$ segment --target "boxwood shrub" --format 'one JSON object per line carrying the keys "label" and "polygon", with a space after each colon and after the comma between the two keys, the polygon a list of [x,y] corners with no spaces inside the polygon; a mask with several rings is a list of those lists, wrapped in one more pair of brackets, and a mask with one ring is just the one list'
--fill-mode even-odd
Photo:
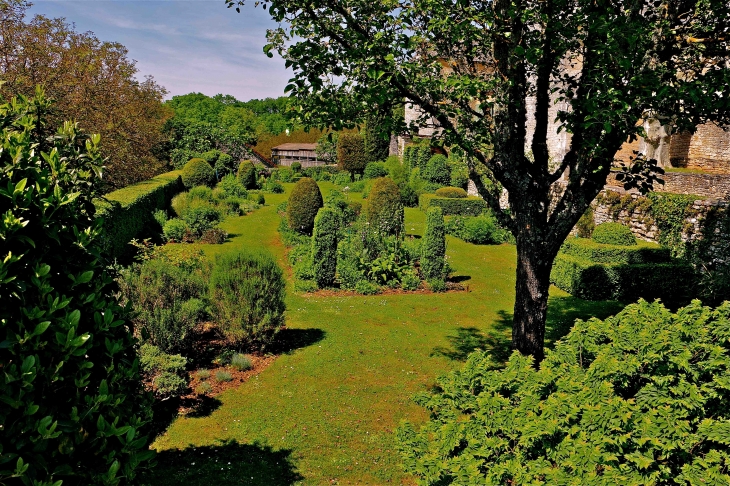
{"label": "boxwood shrub", "polygon": [[193,158],[184,165],[181,173],[183,184],[189,189],[198,186],[204,186],[213,187],[216,182],[216,176],[215,171],[211,165],[205,160],[201,158]]}
{"label": "boxwood shrub", "polygon": [[319,210],[315,219],[312,240],[311,252],[312,270],[314,274],[314,278],[319,288],[331,287],[334,283],[337,264],[337,255],[338,233],[340,221],[340,214],[336,209],[328,207],[324,207]]}
{"label": "boxwood shrub", "polygon": [[636,238],[629,228],[621,223],[610,222],[597,225],[594,229],[591,237],[595,242],[605,244],[625,246],[633,246],[637,244]]}
{"label": "boxwood shrub", "polygon": [[441,154],[436,154],[429,158],[428,162],[420,168],[420,173],[423,178],[430,183],[442,186],[450,185],[451,177],[450,169],[447,163],[447,157]]}
{"label": "boxwood shrub", "polygon": [[383,162],[371,162],[366,165],[364,172],[364,178],[369,179],[375,179],[380,177],[384,177],[388,175],[388,173]]}
{"label": "boxwood shrub", "polygon": [[727,378],[730,374],[730,303],[713,310],[697,301],[673,314],[660,304],[640,301],[604,321],[593,318],[586,322],[578,320],[568,335],[556,343],[536,370],[532,359],[514,352],[505,365],[496,365],[486,351],[472,353],[463,368],[439,379],[435,392],[420,395],[416,401],[430,412],[430,420],[418,430],[406,423],[397,432],[397,443],[405,469],[423,485],[528,485],[689,485],[729,483],[730,392]]}
{"label": "boxwood shrub", "polygon": [[110,193],[103,198],[93,201],[97,211],[97,217],[103,218],[102,226],[104,231],[100,241],[103,251],[111,258],[123,259],[134,251],[129,243],[132,239],[149,236],[158,230],[153,214],[157,210],[164,210],[168,208],[173,197],[179,193],[185,190],[181,177],[181,171],[173,171]]}
{"label": "boxwood shrub", "polygon": [[696,279],[694,270],[690,265],[679,261],[667,263],[617,264],[596,263],[587,259],[559,253],[555,260],[551,274],[551,283],[577,297],[589,300],[607,300],[632,301],[639,298],[652,299],[658,298],[673,305],[680,305],[689,301]]}
{"label": "boxwood shrub", "polygon": [[419,198],[419,206],[422,211],[426,211],[429,207],[440,207],[445,216],[455,215],[466,216],[477,216],[486,210],[488,206],[484,200],[478,197],[470,197],[458,199],[442,197],[432,194],[422,194]]}
{"label": "boxwood shrub", "polygon": [[622,264],[666,263],[671,261],[670,250],[649,242],[641,242],[634,246],[621,246],[597,243],[593,240],[584,238],[568,238],[561,248],[561,253],[589,260],[595,263]]}
{"label": "boxwood shrub", "polygon": [[437,207],[433,207],[428,209],[426,216],[426,226],[422,246],[422,254],[420,262],[421,271],[425,279],[429,280],[436,279],[443,279],[445,275],[445,254],[446,248],[444,219],[441,209]]}
{"label": "boxwood shrub", "polygon": [[467,198],[468,196],[467,192],[463,189],[459,187],[444,187],[436,190],[435,194],[440,197],[461,199],[462,198]]}
{"label": "boxwood shrub", "polygon": [[387,234],[397,234],[403,232],[404,218],[404,211],[399,187],[389,178],[382,177],[375,180],[372,186],[368,197],[367,214],[367,222],[374,228]]}
{"label": "boxwood shrub", "polygon": [[240,163],[237,175],[239,182],[244,188],[248,190],[255,189],[257,185],[257,176],[255,166],[251,160],[245,160]]}
{"label": "boxwood shrub", "polygon": [[287,219],[290,228],[302,234],[311,235],[314,225],[314,220],[319,209],[323,207],[323,199],[319,188],[316,182],[312,179],[307,177],[302,177],[295,185],[290,195],[287,206]]}

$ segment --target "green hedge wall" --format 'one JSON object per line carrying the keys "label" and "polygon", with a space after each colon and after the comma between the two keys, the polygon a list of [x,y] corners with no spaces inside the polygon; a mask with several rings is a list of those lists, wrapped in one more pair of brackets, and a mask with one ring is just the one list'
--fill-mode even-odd
{"label": "green hedge wall", "polygon": [[608,265],[561,253],[556,257],[551,274],[551,283],[577,297],[588,300],[605,300],[634,301],[640,298],[651,300],[658,298],[667,304],[673,306],[686,304],[690,301],[695,280],[695,273],[691,266],[685,263],[656,263]]}
{"label": "green hedge wall", "polygon": [[469,197],[460,199],[440,197],[433,194],[422,194],[419,199],[419,206],[422,211],[426,211],[431,207],[441,207],[444,216],[460,215],[461,216],[477,216],[484,212],[488,207],[486,202],[482,199],[478,197]]}
{"label": "green hedge wall", "polygon": [[97,217],[105,218],[103,225],[105,232],[103,239],[103,248],[105,253],[112,258],[123,258],[131,253],[132,249],[128,243],[133,239],[142,235],[147,228],[156,223],[153,217],[153,211],[161,209],[166,209],[174,196],[185,190],[181,177],[181,171],[173,171],[107,194],[104,199],[96,200]]}
{"label": "green hedge wall", "polygon": [[568,255],[589,260],[595,263],[614,264],[633,264],[666,263],[671,262],[670,250],[648,242],[640,242],[635,246],[622,246],[603,244],[584,238],[570,238],[562,245],[561,252]]}

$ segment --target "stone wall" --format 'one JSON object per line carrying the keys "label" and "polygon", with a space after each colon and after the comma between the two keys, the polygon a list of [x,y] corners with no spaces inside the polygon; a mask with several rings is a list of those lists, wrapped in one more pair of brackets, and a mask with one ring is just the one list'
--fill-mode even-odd
{"label": "stone wall", "polygon": [[[662,177],[664,181],[664,185],[658,184],[653,189],[658,192],[666,192],[680,194],[690,194],[710,198],[715,198],[724,199],[730,195],[730,174],[704,173],[666,172]],[[613,171],[610,175],[607,181],[607,186],[614,188],[622,188],[621,183],[617,181],[615,177],[618,171]]]}

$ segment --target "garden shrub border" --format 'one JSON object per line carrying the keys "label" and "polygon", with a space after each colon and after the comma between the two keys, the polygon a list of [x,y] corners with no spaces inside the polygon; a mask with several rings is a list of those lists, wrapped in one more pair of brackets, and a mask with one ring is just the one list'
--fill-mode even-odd
{"label": "garden shrub border", "polygon": [[112,258],[122,258],[131,254],[133,250],[128,243],[133,239],[141,236],[151,225],[156,224],[153,215],[154,211],[167,209],[173,197],[186,190],[182,182],[181,171],[177,170],[159,175],[155,177],[107,194],[103,199],[99,199],[94,202],[97,211],[96,216],[104,219],[103,224],[104,234],[102,238],[103,251]]}
{"label": "garden shrub border", "polygon": [[470,197],[458,199],[435,196],[435,194],[422,194],[419,198],[419,208],[425,212],[431,207],[441,207],[444,216],[460,215],[463,216],[477,216],[488,209],[487,203],[482,199],[478,197]]}
{"label": "garden shrub border", "polygon": [[568,238],[561,248],[561,253],[572,256],[589,260],[595,263],[616,264],[633,264],[666,263],[671,261],[670,249],[660,247],[658,244],[640,241],[634,246],[621,246],[598,243],[592,240],[584,238]]}

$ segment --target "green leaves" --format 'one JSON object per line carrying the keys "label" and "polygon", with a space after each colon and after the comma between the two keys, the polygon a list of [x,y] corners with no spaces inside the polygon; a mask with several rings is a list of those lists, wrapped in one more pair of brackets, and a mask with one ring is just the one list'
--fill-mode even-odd
{"label": "green leaves", "polygon": [[730,371],[730,351],[714,330],[727,329],[730,302],[714,310],[695,302],[673,314],[660,304],[640,301],[607,320],[577,321],[573,330],[548,353],[539,370],[533,369],[532,360],[514,352],[503,369],[495,369],[487,353],[473,353],[463,368],[438,380],[440,391],[418,401],[431,412],[431,419],[417,432],[407,423],[398,430],[399,448],[407,471],[417,476],[421,484],[437,484],[446,477],[454,484],[706,484],[707,477],[722,485],[730,479],[725,466],[730,459],[730,398],[726,377]]}

